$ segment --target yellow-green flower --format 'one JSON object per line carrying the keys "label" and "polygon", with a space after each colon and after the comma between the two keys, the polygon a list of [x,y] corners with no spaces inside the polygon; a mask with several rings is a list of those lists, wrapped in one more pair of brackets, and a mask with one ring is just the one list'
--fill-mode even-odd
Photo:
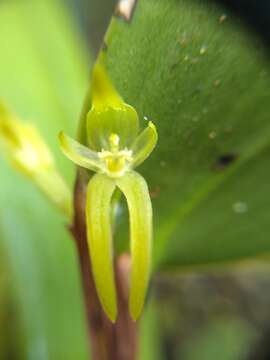
{"label": "yellow-green flower", "polygon": [[131,316],[135,320],[139,317],[143,306],[149,278],[151,258],[152,228],[152,208],[147,185],[143,177],[133,170],[147,158],[155,147],[157,140],[157,132],[153,123],[149,122],[147,128],[139,133],[139,122],[137,113],[134,108],[125,103],[113,87],[101,65],[97,64],[94,69],[92,83],[92,107],[87,116],[87,136],[88,146],[84,146],[61,132],[60,137],[61,149],[68,158],[78,165],[97,173],[91,179],[88,184],[86,212],[88,240],[93,270],[96,286],[102,306],[110,319],[114,322],[117,316],[117,303],[113,267],[113,254],[111,220],[111,201],[116,187],[125,195],[128,205],[130,221],[130,246],[132,262],[130,285],[129,307]]}
{"label": "yellow-green flower", "polygon": [[56,207],[58,207],[66,216],[71,217],[72,211],[72,200],[71,193],[62,177],[56,167],[53,156],[48,147],[35,127],[31,124],[22,122],[2,104],[0,102],[0,146],[14,167],[33,181],[37,186]]}

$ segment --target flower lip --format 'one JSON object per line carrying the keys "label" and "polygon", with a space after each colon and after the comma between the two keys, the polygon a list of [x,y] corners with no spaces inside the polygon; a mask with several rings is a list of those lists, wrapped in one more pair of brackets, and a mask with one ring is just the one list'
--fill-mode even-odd
{"label": "flower lip", "polygon": [[127,148],[121,149],[119,148],[120,138],[116,133],[112,133],[109,137],[110,150],[106,150],[102,149],[98,154],[99,158],[104,164],[104,172],[109,176],[114,178],[122,176],[130,167],[129,165],[132,163],[133,158],[132,156],[133,152]]}

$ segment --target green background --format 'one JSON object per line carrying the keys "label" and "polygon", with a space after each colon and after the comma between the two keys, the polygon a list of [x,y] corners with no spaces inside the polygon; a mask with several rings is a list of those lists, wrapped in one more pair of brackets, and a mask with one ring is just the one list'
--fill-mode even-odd
{"label": "green background", "polygon": [[[116,87],[127,103],[136,108],[140,115],[142,128],[147,124],[145,117],[157,124],[159,135],[158,146],[147,162],[138,169],[148,181],[154,208],[154,270],[180,270],[189,267],[229,262],[265,254],[269,251],[269,169],[268,165],[270,132],[268,123],[270,82],[268,56],[261,41],[245,29],[242,23],[226,10],[204,1],[188,0],[139,0],[130,23],[118,17],[114,19],[107,37],[106,65]],[[0,246],[1,252],[0,299],[0,359],[88,359],[88,349],[76,254],[72,238],[68,234],[66,221],[26,179],[12,169],[3,156],[0,161]],[[89,52],[91,42],[94,54],[99,46],[112,7],[83,1],[80,7],[60,1],[0,1],[0,96],[22,119],[36,124],[55,155],[58,166],[71,186],[74,178],[74,167],[60,153],[57,142],[57,135],[60,130],[75,134],[84,96],[87,90],[91,62]],[[170,297],[167,288],[160,290],[159,275],[155,277],[142,325],[141,359],[165,359],[164,347],[177,348],[178,337],[169,346],[174,333],[186,327],[190,320],[184,316],[185,305],[179,302],[183,292]],[[227,316],[220,316],[218,311],[186,341],[181,349],[182,358],[195,360],[203,353],[206,359],[215,358],[215,348],[231,349],[222,351],[225,360],[234,359],[255,339],[253,324],[229,309]],[[117,239],[127,246],[127,214],[123,206],[123,215],[119,220]],[[192,289],[187,297],[205,300],[205,295]],[[183,279],[168,275],[173,283],[183,285]],[[211,312],[211,305],[207,296],[204,306]],[[215,295],[216,302],[222,304],[221,295]],[[255,291],[267,293],[263,285]],[[87,36],[86,29],[96,29]],[[257,297],[252,304],[261,305]],[[81,10],[85,22],[79,19]],[[161,302],[165,295],[169,302]],[[175,359],[180,350],[174,350]],[[189,310],[196,309],[191,303]]]}

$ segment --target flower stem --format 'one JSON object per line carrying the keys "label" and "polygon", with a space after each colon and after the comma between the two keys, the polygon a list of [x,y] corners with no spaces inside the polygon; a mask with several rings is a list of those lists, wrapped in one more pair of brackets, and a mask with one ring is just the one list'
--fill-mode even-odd
{"label": "flower stem", "polygon": [[97,294],[92,273],[88,247],[87,243],[85,213],[86,190],[87,182],[82,172],[78,172],[74,193],[74,221],[71,230],[74,237],[77,249],[80,267],[87,322],[89,338],[89,344],[92,354],[91,359],[96,360],[134,360],[137,358],[138,344],[138,331],[137,324],[130,318],[128,308],[128,281],[130,266],[130,259],[129,255],[125,254],[119,257],[115,261],[116,286],[117,290],[118,306],[119,311],[117,321],[113,324],[108,319],[102,309]]}

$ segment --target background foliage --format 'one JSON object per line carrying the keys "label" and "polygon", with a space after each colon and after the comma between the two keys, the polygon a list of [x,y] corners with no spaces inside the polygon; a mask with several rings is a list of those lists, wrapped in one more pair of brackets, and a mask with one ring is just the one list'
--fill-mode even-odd
{"label": "background foliage", "polygon": [[[9,274],[5,286],[12,285],[16,316],[9,312],[9,319],[4,319],[1,326],[2,330],[13,320],[15,329],[19,326],[17,334],[23,347],[22,358],[29,359],[71,359],[78,358],[85,359],[87,355],[85,330],[76,257],[73,244],[66,228],[65,220],[56,212],[28,181],[12,169],[1,158],[0,223],[0,235],[4,261],[0,266]],[[0,88],[1,98],[20,116],[27,121],[35,123],[55,154],[59,166],[71,185],[75,171],[64,160],[58,149],[57,134],[62,127],[74,132],[83,97],[86,90],[89,68],[89,58],[85,43],[81,37],[75,22],[61,2],[55,1],[38,2],[34,1],[0,2],[0,21],[1,25],[0,38],[1,50],[0,73]],[[7,355],[1,350],[2,359],[7,359]]]}
{"label": "background foliage", "polygon": [[268,217],[269,199],[265,195],[269,180],[267,170],[269,137],[267,104],[269,100],[269,86],[268,63],[262,43],[250,33],[245,32],[240,22],[222,8],[199,1],[161,1],[138,2],[133,18],[129,23],[116,18],[110,28],[106,41],[106,53],[107,65],[116,86],[125,99],[137,109],[143,122],[145,116],[155,122],[159,131],[159,145],[149,160],[141,166],[141,171],[149,183],[153,193],[154,214],[155,218],[155,262],[163,267],[228,261],[260,254],[269,250],[269,240],[266,235],[269,225]]}
{"label": "background foliage", "polygon": [[[269,199],[268,195],[269,172],[268,166],[270,129],[268,124],[269,84],[268,57],[263,43],[226,9],[211,2],[195,0],[140,0],[130,23],[118,17],[114,19],[106,39],[106,63],[115,85],[126,101],[138,110],[143,125],[145,115],[157,124],[160,137],[159,146],[150,159],[139,170],[149,182],[153,200],[155,217],[154,266],[160,271],[231,261],[261,255],[269,251]],[[18,175],[1,157],[0,200],[1,295],[0,316],[1,335],[0,340],[0,359],[88,359],[86,332],[75,250],[64,220],[24,177]],[[94,53],[99,47],[114,2],[82,1],[77,3],[51,0],[44,2],[16,0],[0,2],[0,97],[21,117],[36,124],[56,156],[59,167],[71,186],[74,178],[73,166],[59,152],[56,134],[63,129],[71,135],[75,133],[83,98],[88,86],[90,63],[90,42]],[[264,336],[268,333],[269,271],[266,265],[249,272],[245,270],[211,275],[156,275],[142,326],[141,359],[203,359],[209,359],[223,356],[223,360],[245,358],[252,347],[264,349]],[[124,207],[118,226],[118,248],[126,247],[127,220]]]}

